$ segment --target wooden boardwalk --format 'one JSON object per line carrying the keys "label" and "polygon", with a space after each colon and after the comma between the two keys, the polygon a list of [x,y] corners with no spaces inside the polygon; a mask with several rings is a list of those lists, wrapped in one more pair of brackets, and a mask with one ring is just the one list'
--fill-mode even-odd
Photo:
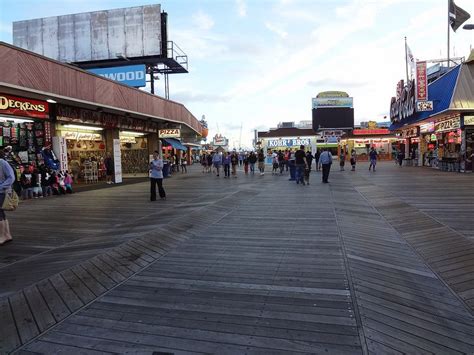
{"label": "wooden boardwalk", "polygon": [[[242,176],[229,180],[195,172],[165,181],[169,201],[153,203],[147,201],[147,184],[139,184],[81,193],[64,199],[33,201],[11,216],[18,240],[1,250],[0,353],[60,353],[81,354],[126,353],[155,354],[170,353],[263,354],[298,353],[351,354],[474,354],[473,283],[474,240],[469,223],[469,201],[473,201],[473,176],[445,174],[425,169],[398,169],[389,163],[381,164],[377,173],[367,173],[362,163],[357,173],[332,171],[329,185],[321,184],[319,174],[313,172],[311,186],[298,186],[283,176]],[[52,210],[61,213],[65,220],[47,219]],[[449,185],[449,193],[439,187]]]}

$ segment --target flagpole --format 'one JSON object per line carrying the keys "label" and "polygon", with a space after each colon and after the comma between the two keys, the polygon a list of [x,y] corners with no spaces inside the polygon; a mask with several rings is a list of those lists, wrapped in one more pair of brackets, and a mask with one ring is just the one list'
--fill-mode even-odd
{"label": "flagpole", "polygon": [[448,0],[448,14],[447,19],[448,17],[447,26],[447,62],[448,69],[450,66],[450,0]]}
{"label": "flagpole", "polygon": [[406,69],[406,82],[408,85],[409,80],[408,71],[408,59],[407,44],[407,40],[406,36],[404,37],[405,41],[405,53]]}

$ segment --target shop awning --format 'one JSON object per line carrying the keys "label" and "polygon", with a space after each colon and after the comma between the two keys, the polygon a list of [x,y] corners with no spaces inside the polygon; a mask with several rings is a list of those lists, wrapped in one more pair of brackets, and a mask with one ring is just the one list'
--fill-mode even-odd
{"label": "shop awning", "polygon": [[186,151],[187,149],[179,140],[172,138],[162,138],[162,142],[163,141],[169,145],[170,145],[175,149],[183,150]]}

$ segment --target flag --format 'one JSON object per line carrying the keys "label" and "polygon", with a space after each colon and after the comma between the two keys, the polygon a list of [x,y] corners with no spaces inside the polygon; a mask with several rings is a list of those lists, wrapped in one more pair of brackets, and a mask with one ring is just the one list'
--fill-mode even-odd
{"label": "flag", "polygon": [[452,27],[453,31],[455,31],[465,22],[470,18],[470,14],[468,12],[461,8],[456,5],[453,0],[449,0],[449,19],[451,27]]}
{"label": "flag", "polygon": [[409,46],[407,44],[406,46],[406,62],[407,62],[410,69],[410,79],[413,78],[413,73],[415,72],[416,62],[416,61]]}

